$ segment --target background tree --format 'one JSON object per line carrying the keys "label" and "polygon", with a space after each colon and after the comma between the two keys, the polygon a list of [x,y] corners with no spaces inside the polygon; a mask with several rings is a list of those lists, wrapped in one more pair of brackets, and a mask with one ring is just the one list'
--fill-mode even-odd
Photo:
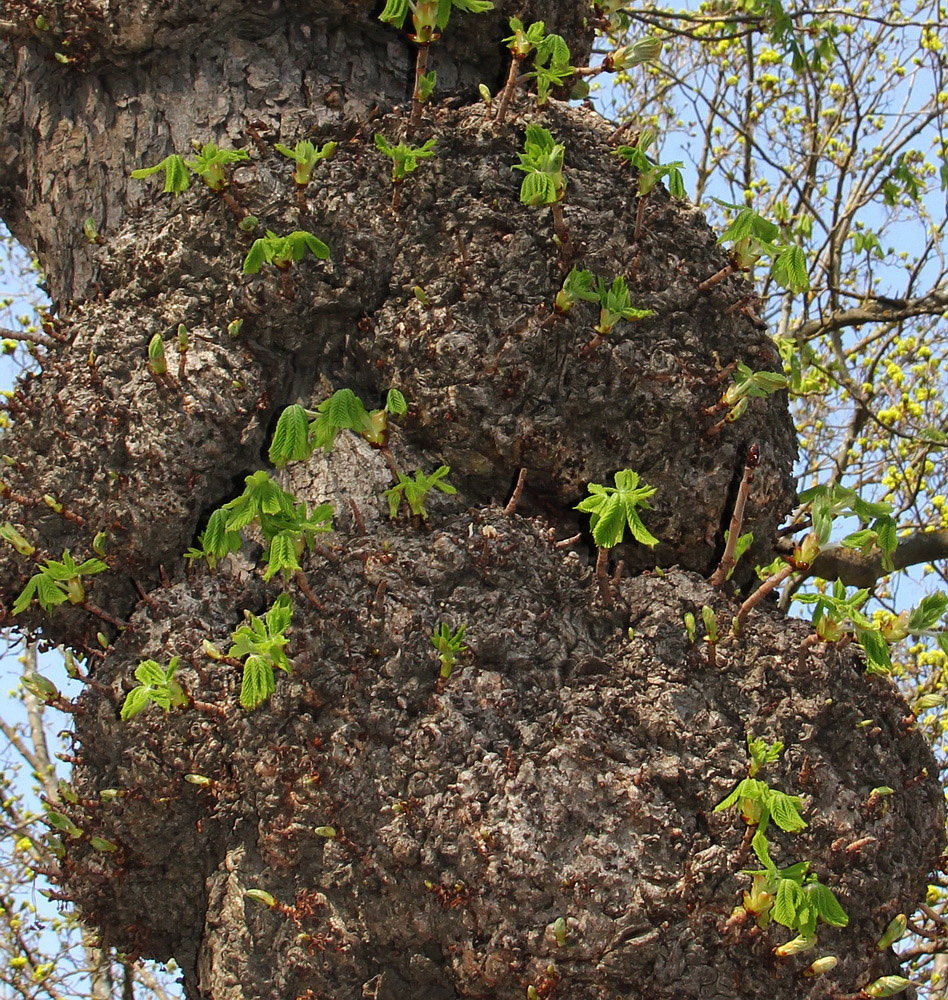
{"label": "background tree", "polygon": [[[386,6],[387,21],[414,28],[413,48],[376,22],[371,3],[246,12],[241,5],[168,5],[105,16],[98,5],[7,4],[4,125],[27,149],[2,163],[9,226],[41,255],[56,308],[42,377],[23,382],[9,406],[6,540],[0,582],[8,615],[83,653],[86,690],[76,707],[75,799],[53,821],[65,832],[56,876],[84,915],[124,951],[181,961],[188,996],[527,995],[794,996],[855,991],[894,969],[891,953],[871,948],[892,916],[912,902],[941,843],[942,805],[929,752],[886,679],[861,677],[853,649],[814,641],[804,628],[704,580],[720,562],[726,525],[755,532],[748,560],[772,554],[774,532],[791,505],[792,433],[773,377],[780,365],[749,288],[734,276],[709,282],[729,265],[700,216],[650,183],[642,138],[613,158],[611,130],[580,112],[520,99],[508,123],[468,100],[510,78],[496,46],[512,13],[563,34],[580,66],[602,7],[457,3]],[[807,829],[756,784],[753,850],[777,896],[773,915],[810,947],[819,910],[820,966],[768,929],[761,885],[733,916],[753,843],[718,805],[746,772],[747,736],[787,743],[782,763],[753,741],[752,775],[768,760],[768,781],[808,795]],[[342,426],[331,456],[288,465],[276,494],[261,470],[274,417],[297,398],[314,411],[316,435]],[[277,424],[271,461],[303,457],[310,415]],[[337,533],[312,540],[294,503],[334,502]],[[534,74],[543,91],[571,74],[557,44],[538,45]],[[287,168],[309,156],[300,143],[340,145],[306,185]],[[748,417],[726,422],[720,400],[738,361]],[[157,197],[130,174],[160,162],[176,199]],[[460,497],[417,495],[431,470],[447,465]],[[574,509],[589,482],[601,499],[585,542]],[[418,501],[392,522],[378,496],[386,487]],[[403,407],[380,408],[392,386],[410,401],[387,442],[383,425]],[[219,568],[184,567],[180,554],[197,543]],[[615,545],[618,513],[644,547]],[[460,98],[424,111],[431,84]],[[828,883],[844,902],[848,920],[816,888]],[[528,470],[514,501],[500,508],[520,467]],[[597,544],[598,587],[582,566]],[[628,568],[608,578],[608,545]],[[364,408],[330,393],[355,388]],[[410,92],[415,109],[387,112]]]}

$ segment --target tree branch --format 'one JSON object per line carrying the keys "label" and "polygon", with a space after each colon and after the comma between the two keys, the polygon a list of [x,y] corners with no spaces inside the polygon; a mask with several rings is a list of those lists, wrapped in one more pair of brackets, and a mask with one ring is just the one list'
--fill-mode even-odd
{"label": "tree branch", "polygon": [[942,313],[948,306],[948,288],[940,287],[919,298],[903,300],[891,300],[883,298],[875,298],[858,307],[834,311],[827,317],[806,322],[792,334],[798,342],[803,342],[818,334],[871,323],[896,322],[921,315]]}
{"label": "tree branch", "polygon": [[[812,563],[808,575],[830,580],[838,579],[847,586],[870,587],[880,578],[890,572],[883,567],[881,553],[863,555],[860,551],[839,546],[832,546],[822,551]],[[928,532],[918,532],[901,540],[892,556],[893,566],[897,570],[922,563],[928,563],[948,558],[948,529]]]}

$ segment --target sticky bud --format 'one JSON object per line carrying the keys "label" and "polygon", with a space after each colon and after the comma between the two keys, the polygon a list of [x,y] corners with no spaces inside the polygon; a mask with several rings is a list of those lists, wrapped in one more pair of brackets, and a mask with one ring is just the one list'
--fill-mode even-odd
{"label": "sticky bud", "polygon": [[243,318],[238,318],[228,323],[227,330],[228,335],[232,337],[238,336],[241,330],[243,323]]}
{"label": "sticky bud", "polygon": [[606,57],[606,67],[618,72],[642,63],[655,60],[660,56],[663,48],[663,42],[660,38],[652,37],[641,38],[629,45],[619,48]]}
{"label": "sticky bud", "polygon": [[906,914],[900,913],[891,920],[883,934],[878,941],[876,945],[876,950],[883,951],[899,940],[904,935],[907,925],[907,919]]}
{"label": "sticky bud", "polygon": [[774,954],[780,957],[785,957],[803,952],[813,948],[817,943],[817,939],[816,935],[804,936],[801,935],[779,946],[774,949]]}
{"label": "sticky bud", "polygon": [[108,788],[100,790],[99,795],[100,799],[104,802],[109,802],[114,801],[123,796],[124,794],[123,790],[112,788]]}
{"label": "sticky bud", "polygon": [[212,784],[212,780],[209,778],[203,775],[195,773],[189,773],[184,775],[185,780],[192,784],[203,787],[207,787]]}
{"label": "sticky bud", "polygon": [[164,345],[161,335],[156,333],[149,342],[148,349],[148,365],[151,371],[156,375],[162,375],[166,373],[167,368]]}
{"label": "sticky bud", "polygon": [[245,890],[245,896],[266,907],[272,909],[278,904],[274,896],[264,890],[256,889]]}
{"label": "sticky bud", "polygon": [[552,930],[558,948],[566,946],[566,935],[567,927],[565,918],[559,917],[552,923]]}
{"label": "sticky bud", "polygon": [[212,659],[218,661],[223,659],[223,653],[211,642],[206,639],[202,641],[202,648],[205,654]]}
{"label": "sticky bud", "polygon": [[189,332],[186,326],[182,323],[178,325],[177,332],[177,348],[179,353],[186,353],[188,349],[190,341],[189,336]]}
{"label": "sticky bud", "polygon": [[61,514],[63,510],[63,506],[51,494],[44,494],[42,499],[46,505],[56,513]]}
{"label": "sticky bud", "polygon": [[331,826],[319,826],[314,829],[314,833],[318,836],[329,839],[335,838],[337,835],[335,828]]}
{"label": "sticky bud", "polygon": [[101,631],[96,633],[96,639],[100,646],[104,649],[108,649],[110,644],[108,637]]}
{"label": "sticky bud", "polygon": [[36,551],[35,547],[28,542],[26,538],[22,535],[8,522],[0,526],[0,538],[8,542],[15,550],[19,554],[25,557],[31,557]]}
{"label": "sticky bud", "polygon": [[248,214],[242,218],[238,224],[239,229],[244,232],[252,232],[259,226],[259,218],[251,214]]}
{"label": "sticky bud", "polygon": [[39,673],[31,672],[24,675],[21,679],[22,686],[39,700],[50,703],[59,699],[60,693],[56,685]]}
{"label": "sticky bud", "polygon": [[863,991],[868,997],[879,998],[889,997],[900,993],[906,989],[911,985],[911,981],[901,976],[892,975],[879,978],[864,988]]}
{"label": "sticky bud", "polygon": [[835,968],[839,961],[837,957],[832,955],[828,955],[817,959],[804,970],[803,975],[807,977],[813,977],[825,974]]}

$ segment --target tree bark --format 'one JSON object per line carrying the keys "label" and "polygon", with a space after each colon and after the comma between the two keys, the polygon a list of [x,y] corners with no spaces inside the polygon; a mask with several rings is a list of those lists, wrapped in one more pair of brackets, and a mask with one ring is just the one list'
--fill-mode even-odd
{"label": "tree bark", "polygon": [[[711,434],[729,363],[778,369],[777,351],[751,318],[729,307],[750,293],[737,277],[702,295],[697,286],[726,263],[700,213],[658,191],[651,195],[642,240],[630,246],[636,211],[630,174],[611,153],[609,127],[592,113],[554,101],[541,113],[524,97],[501,128],[477,101],[477,83],[499,88],[507,71],[499,44],[511,13],[565,34],[580,65],[590,47],[587,3],[499,3],[493,15],[456,14],[430,54],[439,89],[412,143],[435,138],[437,153],[404,182],[397,213],[391,209],[390,165],[375,151],[374,134],[400,138],[407,122],[414,52],[369,3],[104,3],[2,3],[9,47],[0,53],[0,124],[19,144],[0,152],[4,220],[41,257],[57,308],[42,374],[24,380],[10,406],[4,515],[38,550],[33,559],[0,551],[0,590],[6,614],[40,558],[87,557],[102,530],[110,571],[90,578],[85,606],[30,607],[16,621],[85,652],[91,678],[76,715],[77,837],[67,845],[59,881],[108,946],[181,963],[189,998],[474,997],[573,996],[820,998],[853,991],[895,966],[871,947],[892,915],[914,903],[941,848],[943,808],[935,761],[891,683],[864,674],[852,649],[801,646],[808,629],[770,609],[754,612],[738,637],[725,628],[714,652],[687,640],[682,615],[710,604],[727,623],[739,604],[709,584],[750,445],[761,452],[743,522],[762,558],[791,503],[794,441],[784,397],[753,400],[744,418]],[[293,581],[292,669],[265,706],[249,714],[237,705],[238,668],[205,657],[204,639],[225,647],[246,610],[260,615],[282,588],[264,581],[253,544],[214,571],[181,560],[211,511],[239,492],[243,476],[263,466],[274,415],[294,400],[312,406],[344,386],[374,407],[396,386],[410,401],[390,444],[401,471],[449,465],[458,496],[437,496],[425,525],[390,519],[380,492],[392,483],[382,455],[346,434],[332,453],[281,473],[281,484],[306,503],[334,502],[336,532],[302,563],[310,597]],[[806,800],[807,831],[771,837],[778,864],[808,859],[850,913],[848,929],[820,928],[820,946],[841,959],[828,977],[801,979],[808,957],[774,958],[783,931],[737,928],[729,916],[755,863],[739,820],[712,809],[745,773],[747,733],[787,744],[768,780]],[[583,352],[598,316],[587,302],[560,316],[551,309],[565,271],[548,211],[520,205],[515,164],[527,122],[539,121],[567,146],[565,218],[574,262],[607,280],[622,273],[648,319],[619,325],[594,351]],[[310,230],[332,248],[330,261],[303,260],[283,276],[239,273],[250,241],[220,197],[196,185],[175,200],[128,174],[173,152],[189,155],[191,140],[247,149],[252,158],[234,169],[229,193],[268,230]],[[585,528],[574,509],[588,482],[608,484],[625,467],[658,489],[644,518],[660,545],[617,547],[626,568],[612,611],[599,604],[590,538],[565,551],[554,543]],[[153,706],[125,724],[117,717],[139,660],[177,657],[192,706],[166,713]],[[270,147],[300,139],[341,144],[334,158],[318,165],[301,212],[289,162]],[[183,370],[156,377],[145,364],[154,333],[171,342],[180,323],[190,332]],[[431,632],[466,624],[468,650],[449,678],[440,679]],[[529,470],[516,514],[501,509],[521,467]],[[84,218],[93,217],[103,244],[82,237]],[[273,894],[272,909],[244,896],[252,888]],[[117,844],[116,852],[96,850],[93,835]],[[892,786],[883,808],[871,790]]]}

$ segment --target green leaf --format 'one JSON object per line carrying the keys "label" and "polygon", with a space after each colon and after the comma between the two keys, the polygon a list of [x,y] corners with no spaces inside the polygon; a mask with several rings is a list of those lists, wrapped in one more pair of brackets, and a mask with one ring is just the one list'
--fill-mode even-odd
{"label": "green leaf", "polygon": [[264,574],[264,580],[268,581],[278,573],[282,573],[285,577],[302,569],[297,559],[295,544],[295,534],[291,531],[284,531],[276,535],[271,539],[270,544],[264,555],[264,559],[267,564],[267,568]]}
{"label": "green leaf", "polygon": [[379,20],[401,29],[409,11],[409,0],[387,0],[386,5],[382,12],[379,16]]}
{"label": "green leaf", "polygon": [[298,230],[290,233],[285,237],[289,242],[292,252],[293,261],[301,261],[307,249],[318,259],[324,260],[330,258],[330,248],[310,232]]}
{"label": "green leaf", "polygon": [[385,408],[390,415],[397,416],[404,415],[407,411],[407,403],[404,396],[399,390],[392,388],[387,393]]}
{"label": "green leaf", "polygon": [[242,267],[242,272],[246,275],[250,275],[258,273],[264,264],[269,262],[268,253],[269,240],[265,238],[259,238],[254,241],[244,259]]}
{"label": "green leaf", "polygon": [[865,652],[867,661],[867,673],[890,675],[892,670],[892,663],[888,645],[878,629],[853,627],[857,640]]}
{"label": "green leaf", "polygon": [[778,883],[774,904],[771,912],[774,920],[784,926],[794,930],[801,926],[801,917],[805,917],[810,907],[810,903],[803,889],[796,881],[782,877]]}
{"label": "green leaf", "polygon": [[347,429],[360,432],[368,421],[368,414],[362,402],[351,389],[343,388],[335,392],[322,404],[318,407],[319,411],[324,413],[333,426],[339,429]]}
{"label": "green leaf", "polygon": [[292,461],[306,461],[311,455],[313,450],[309,442],[309,419],[303,407],[298,404],[294,404],[285,408],[278,419],[268,454],[269,459],[276,467],[281,467]]}
{"label": "green leaf", "polygon": [[551,204],[557,201],[556,185],[553,178],[545,173],[533,172],[524,177],[520,191],[520,202],[529,206]]}
{"label": "green leaf", "polygon": [[126,721],[138,714],[149,704],[151,700],[148,689],[142,686],[137,686],[128,692],[120,713],[120,717],[122,721]]}
{"label": "green leaf", "polygon": [[149,659],[141,662],[135,671],[135,677],[141,684],[145,685],[160,686],[165,684],[167,679],[165,669],[153,660]]}
{"label": "green leaf", "polygon": [[797,796],[788,795],[775,789],[770,789],[765,801],[775,823],[786,832],[798,832],[808,826],[801,814],[802,800]]}
{"label": "green leaf", "polygon": [[245,662],[239,699],[240,705],[247,710],[253,710],[266,701],[275,689],[275,681],[272,668],[262,656],[250,655]]}
{"label": "green leaf", "polygon": [[163,193],[171,193],[174,197],[182,193],[190,187],[190,175],[184,158],[176,154],[171,154],[159,163],[151,167],[140,168],[132,171],[131,176],[136,179],[143,179],[163,170],[165,175]]}
{"label": "green leaf", "polygon": [[772,275],[778,285],[795,293],[800,293],[808,290],[810,286],[807,270],[805,256],[801,247],[794,245],[781,248],[772,266]]}
{"label": "green leaf", "polygon": [[817,880],[805,886],[805,890],[823,922],[836,927],[844,927],[848,925],[849,919],[832,890]]}
{"label": "green leaf", "polygon": [[752,778],[745,778],[740,781],[733,791],[714,807],[713,812],[721,812],[738,804],[746,798],[762,802],[769,787],[763,782]]}
{"label": "green leaf", "polygon": [[909,618],[908,626],[910,633],[916,634],[921,631],[932,628],[936,625],[948,609],[948,596],[940,591],[923,598],[916,608],[912,609]]}
{"label": "green leaf", "polygon": [[596,484],[589,484],[590,495],[574,508],[591,514],[590,525],[595,543],[602,548],[610,548],[620,543],[627,524],[636,541],[649,546],[658,545],[658,540],[648,532],[636,511],[637,507],[651,509],[647,499],[655,493],[656,489],[647,485],[639,486],[639,475],[631,470],[621,470],[614,475],[615,487],[607,487]]}

